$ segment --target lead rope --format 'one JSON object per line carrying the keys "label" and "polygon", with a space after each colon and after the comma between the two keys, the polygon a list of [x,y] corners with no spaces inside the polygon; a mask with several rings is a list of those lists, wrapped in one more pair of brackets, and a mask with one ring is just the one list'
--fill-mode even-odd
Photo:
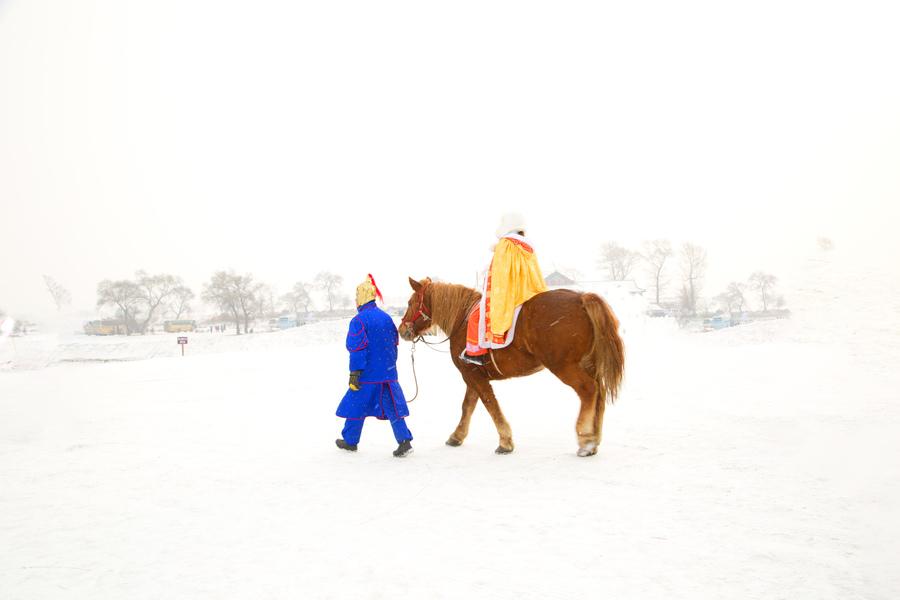
{"label": "lead rope", "polygon": [[415,358],[416,342],[422,337],[414,339],[412,343],[411,352],[410,356],[411,356],[412,371],[413,373],[416,390],[413,398],[407,401],[407,403],[413,402],[417,397],[419,392],[419,388],[417,380],[415,365]]}
{"label": "lead rope", "polygon": [[[415,364],[415,359],[416,343],[421,340],[426,346],[435,351],[449,353],[450,351],[443,351],[432,347],[434,344],[428,342],[420,335],[412,341],[411,352],[410,351],[412,369],[416,391],[412,399],[408,400],[407,403],[410,403],[416,400],[419,392]],[[491,353],[491,360],[498,372],[502,375],[502,371],[497,367],[496,362],[493,358],[493,353]],[[444,342],[449,341],[449,337]]]}
{"label": "lead rope", "polygon": [[[443,351],[433,347],[449,341],[454,333],[456,332],[460,324],[458,323],[453,329],[450,335],[444,340],[435,344],[427,342],[422,335],[420,335],[413,339],[411,349],[411,363],[416,389],[414,397],[406,402],[408,403],[413,402],[417,398],[419,391],[415,366],[415,357],[416,343],[421,341],[431,349],[440,352],[450,352],[449,350]],[[466,323],[467,319],[465,317],[460,323]],[[467,315],[474,309],[474,305],[466,314]],[[497,364],[494,362],[495,368]]]}

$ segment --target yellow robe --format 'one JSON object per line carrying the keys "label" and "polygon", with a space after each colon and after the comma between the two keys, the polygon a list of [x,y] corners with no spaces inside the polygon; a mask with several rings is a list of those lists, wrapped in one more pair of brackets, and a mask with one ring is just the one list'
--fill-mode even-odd
{"label": "yellow robe", "polygon": [[488,308],[490,332],[494,336],[503,336],[512,326],[516,307],[522,304],[536,295],[548,289],[543,277],[535,254],[531,246],[521,237],[508,235],[501,238],[495,247],[487,290],[490,303]]}

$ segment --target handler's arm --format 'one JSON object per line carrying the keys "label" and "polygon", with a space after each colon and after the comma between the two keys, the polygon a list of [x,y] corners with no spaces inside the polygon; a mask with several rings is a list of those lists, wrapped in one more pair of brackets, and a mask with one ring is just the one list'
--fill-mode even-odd
{"label": "handler's arm", "polygon": [[356,382],[361,374],[365,369],[367,364],[368,348],[368,341],[364,325],[358,317],[354,317],[351,321],[347,337],[346,344],[347,349],[350,354],[349,367],[351,374],[351,387],[354,387],[352,374],[356,373]]}

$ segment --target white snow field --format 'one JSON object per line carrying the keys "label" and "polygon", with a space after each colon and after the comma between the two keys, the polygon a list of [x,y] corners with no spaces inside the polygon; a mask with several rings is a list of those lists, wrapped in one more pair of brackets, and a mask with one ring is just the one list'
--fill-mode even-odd
{"label": "white snow field", "polygon": [[[347,360],[342,338],[346,321],[309,326],[286,332],[212,338],[194,334],[183,359],[172,336],[77,342],[63,348],[49,337],[3,341],[0,378],[0,600],[22,599],[435,598],[731,598],[894,599],[900,594],[900,404],[900,282],[889,269],[859,271],[836,253],[809,260],[784,287],[794,317],[704,334],[685,334],[659,320],[645,320],[621,307],[628,354],[627,380],[618,402],[607,411],[601,452],[592,458],[575,457],[576,394],[547,373],[495,385],[518,446],[511,456],[496,456],[497,434],[483,406],[476,410],[469,439],[458,449],[443,445],[458,420],[463,386],[447,355],[417,346],[419,397],[411,406],[415,453],[404,460],[390,456],[395,444],[387,424],[368,420],[357,455],[333,447],[342,425],[333,413],[345,389]],[[412,397],[409,344],[401,343],[401,382]],[[133,360],[100,364],[59,361],[105,357]]]}

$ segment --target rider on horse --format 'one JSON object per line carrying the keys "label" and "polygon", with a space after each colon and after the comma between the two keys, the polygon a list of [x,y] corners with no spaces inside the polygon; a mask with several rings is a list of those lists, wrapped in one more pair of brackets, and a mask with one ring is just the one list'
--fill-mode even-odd
{"label": "rider on horse", "polygon": [[521,215],[507,212],[502,218],[496,232],[498,241],[493,250],[493,258],[484,280],[480,302],[468,317],[466,350],[459,356],[463,361],[482,366],[489,350],[506,347],[511,341],[510,330],[513,326],[517,308],[534,296],[548,289],[542,275],[532,244],[525,236],[525,222]]}

